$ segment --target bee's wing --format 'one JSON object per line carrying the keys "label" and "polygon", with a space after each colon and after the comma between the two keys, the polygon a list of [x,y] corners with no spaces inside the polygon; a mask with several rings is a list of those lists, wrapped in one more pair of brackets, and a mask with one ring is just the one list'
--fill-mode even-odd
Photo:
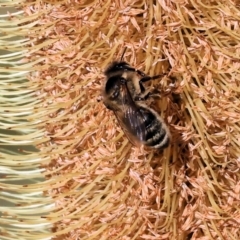
{"label": "bee's wing", "polygon": [[116,111],[115,114],[122,128],[130,141],[135,145],[139,146],[146,138],[146,131],[143,120],[144,120],[144,117],[140,109],[135,103],[133,100],[129,91],[126,83],[123,83],[121,86],[122,111]]}

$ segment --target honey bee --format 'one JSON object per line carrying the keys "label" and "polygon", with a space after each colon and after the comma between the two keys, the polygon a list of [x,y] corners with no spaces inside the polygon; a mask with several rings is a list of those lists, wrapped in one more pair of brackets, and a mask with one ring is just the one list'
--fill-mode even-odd
{"label": "honey bee", "polygon": [[151,148],[158,149],[164,149],[169,145],[170,139],[170,133],[164,121],[155,110],[147,106],[146,101],[151,95],[150,91],[146,90],[143,83],[155,79],[159,78],[163,75],[149,76],[145,74],[145,73],[130,66],[127,62],[123,61],[123,57],[126,50],[126,47],[119,62],[115,61],[108,66],[104,73],[106,77],[106,83],[103,90],[103,104],[109,109],[113,111],[118,121],[126,135],[132,144],[139,147],[139,146],[144,145]]}

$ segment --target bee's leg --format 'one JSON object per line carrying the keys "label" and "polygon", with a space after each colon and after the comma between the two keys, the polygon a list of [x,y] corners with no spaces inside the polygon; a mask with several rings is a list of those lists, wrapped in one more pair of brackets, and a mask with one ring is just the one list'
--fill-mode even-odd
{"label": "bee's leg", "polygon": [[148,81],[156,79],[161,77],[164,75],[157,75],[150,77],[152,76],[148,76],[143,73],[145,75],[141,75],[144,76],[140,79],[139,84],[141,89],[141,93],[137,95],[134,99],[136,101],[144,101],[148,99],[150,97],[155,97],[159,96],[160,93],[158,91],[154,90],[152,92],[148,91],[146,91],[143,85],[143,83]]}
{"label": "bee's leg", "polygon": [[153,76],[152,77],[150,76],[142,76],[144,77],[140,79],[140,82],[147,82],[147,81],[156,79],[161,77],[164,75],[157,75]]}
{"label": "bee's leg", "polygon": [[146,93],[139,95],[134,98],[134,101],[144,101],[148,99],[150,95],[150,92],[146,92]]}
{"label": "bee's leg", "polygon": [[161,92],[159,90],[155,89],[154,90],[148,93],[148,97],[156,98],[160,98]]}
{"label": "bee's leg", "polygon": [[140,79],[139,84],[141,92],[135,95],[134,100],[137,101],[143,101],[147,99],[149,94],[149,90],[146,90],[141,81]]}
{"label": "bee's leg", "polygon": [[159,98],[161,93],[161,92],[155,89],[153,91],[149,91],[139,95],[134,98],[134,101],[145,101],[149,99],[150,98]]}
{"label": "bee's leg", "polygon": [[146,74],[143,72],[139,70],[135,70],[137,73],[143,77],[146,77]]}

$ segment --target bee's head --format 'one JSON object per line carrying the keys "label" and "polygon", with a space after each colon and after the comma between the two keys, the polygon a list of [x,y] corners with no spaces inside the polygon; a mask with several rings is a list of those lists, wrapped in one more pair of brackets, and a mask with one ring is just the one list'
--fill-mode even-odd
{"label": "bee's head", "polygon": [[133,70],[135,69],[131,68],[129,64],[123,61],[116,61],[112,63],[107,67],[107,68],[104,73],[107,77],[109,77],[119,73],[120,72],[124,71],[125,70]]}
{"label": "bee's head", "polygon": [[107,79],[107,80],[104,91],[105,93],[106,98],[104,99],[107,99],[107,102],[104,103],[105,104],[107,108],[111,109],[111,105],[110,107],[109,104],[106,103],[108,102],[109,103],[110,100],[111,104],[118,104],[122,102],[123,94],[122,90],[126,80],[119,75],[117,77],[116,75]]}
{"label": "bee's head", "polygon": [[121,77],[119,76],[113,76],[109,78],[108,77],[105,87],[105,93],[113,98],[117,98],[119,94],[120,90],[121,80],[120,81]]}

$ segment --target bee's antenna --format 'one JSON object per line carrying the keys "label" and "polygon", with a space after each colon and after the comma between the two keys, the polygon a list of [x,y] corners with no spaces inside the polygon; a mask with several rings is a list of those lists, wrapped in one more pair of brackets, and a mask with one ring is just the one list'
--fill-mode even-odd
{"label": "bee's antenna", "polygon": [[123,51],[122,55],[120,59],[120,61],[122,61],[127,48],[126,46]]}

